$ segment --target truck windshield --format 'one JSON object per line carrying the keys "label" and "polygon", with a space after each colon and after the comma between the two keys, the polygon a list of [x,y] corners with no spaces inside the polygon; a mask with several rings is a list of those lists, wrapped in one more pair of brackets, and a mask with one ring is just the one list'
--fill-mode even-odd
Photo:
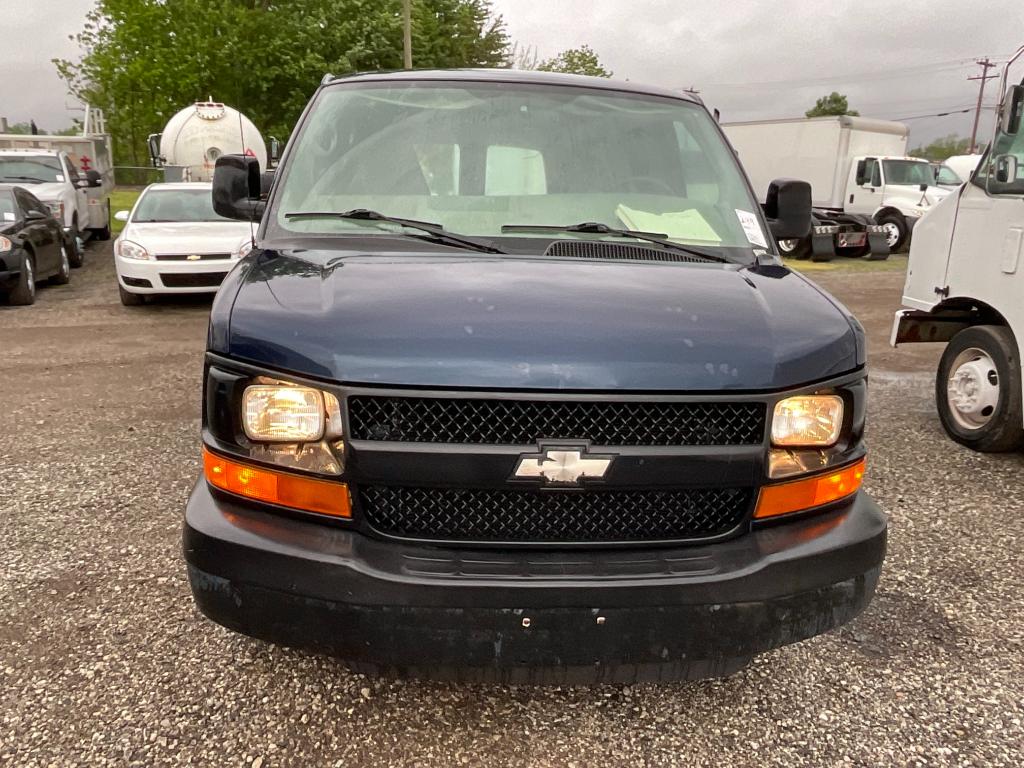
{"label": "truck windshield", "polygon": [[139,223],[176,222],[199,222],[228,221],[213,210],[211,192],[209,186],[195,189],[148,189],[140,199],[132,215],[132,222]]}
{"label": "truck windshield", "polygon": [[[756,204],[732,154],[707,111],[686,100],[565,86],[439,82],[344,84],[321,91],[303,127],[293,141],[269,218],[270,232],[373,236],[395,231],[386,225],[326,217],[288,217],[294,212],[337,212],[366,208],[390,216],[438,223],[450,232],[485,237],[499,244],[504,237],[547,239],[582,236],[578,233],[528,232],[529,225],[562,227],[583,222],[663,234],[676,241],[697,245],[735,259],[750,260],[752,247],[765,247],[767,239]],[[518,225],[515,232],[502,232],[503,225]]]}
{"label": "truck windshield", "polygon": [[12,182],[39,183],[62,182],[66,179],[58,157],[41,156],[0,156],[0,182]]}
{"label": "truck windshield", "polygon": [[917,186],[921,184],[935,185],[935,177],[930,164],[923,161],[899,160],[883,160],[883,166],[886,184],[907,185],[913,185]]}

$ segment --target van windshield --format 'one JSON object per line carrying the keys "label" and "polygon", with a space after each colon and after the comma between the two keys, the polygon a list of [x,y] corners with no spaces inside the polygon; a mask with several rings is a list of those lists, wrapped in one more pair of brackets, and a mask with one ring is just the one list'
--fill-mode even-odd
{"label": "van windshield", "polygon": [[[293,144],[269,217],[270,232],[374,235],[395,230],[386,223],[287,216],[299,212],[340,212],[366,208],[390,216],[437,223],[453,233],[500,239],[504,225],[561,226],[593,221],[608,227],[657,233],[734,258],[749,260],[752,247],[766,247],[767,236],[758,209],[735,159],[706,110],[685,100],[564,86],[439,82],[345,84],[322,90]],[[515,238],[580,236],[516,232]]]}
{"label": "van windshield", "polygon": [[883,165],[886,184],[905,185],[915,185],[926,184],[930,186],[935,184],[935,177],[931,166],[928,162],[922,161],[898,160],[883,160]]}

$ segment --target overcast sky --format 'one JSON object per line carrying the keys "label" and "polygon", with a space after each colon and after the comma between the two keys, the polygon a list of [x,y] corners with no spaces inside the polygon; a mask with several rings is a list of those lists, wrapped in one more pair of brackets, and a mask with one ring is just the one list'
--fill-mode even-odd
{"label": "overcast sky", "polygon": [[[902,118],[973,107],[978,85],[965,79],[980,70],[971,62],[980,56],[1004,57],[1024,42],[1024,3],[1020,0],[987,0],[977,3],[961,0],[792,0],[787,3],[745,0],[493,0],[513,40],[547,58],[568,47],[589,43],[616,77],[666,86],[699,88],[709,107],[719,107],[725,121],[800,116],[820,96],[836,89],[848,95],[851,107],[867,116]],[[77,48],[67,37],[78,29],[95,0],[0,0],[0,18],[4,18],[4,44],[0,49],[0,114],[15,122],[33,118],[44,128],[64,127],[76,113],[49,59],[76,56]],[[972,114],[910,120],[912,145],[951,133],[969,134]],[[995,88],[990,81],[988,103],[995,99]]]}

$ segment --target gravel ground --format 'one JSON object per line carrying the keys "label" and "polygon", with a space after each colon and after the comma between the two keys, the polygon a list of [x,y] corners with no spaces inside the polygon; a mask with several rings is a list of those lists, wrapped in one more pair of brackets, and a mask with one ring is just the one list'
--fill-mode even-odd
{"label": "gravel ground", "polygon": [[192,605],[179,550],[182,507],[197,472],[201,359],[208,301],[178,302],[127,310],[119,305],[108,245],[93,247],[69,286],[43,289],[34,308],[0,307],[0,388],[5,402],[0,457],[0,764],[17,766],[136,765],[260,766],[371,765],[726,765],[747,766],[944,765],[1015,766],[1024,762],[1024,577],[1018,521],[1024,512],[1023,456],[976,456],[943,438],[931,401],[935,348],[892,351],[884,345],[903,281],[899,273],[824,274],[816,277],[858,313],[869,330],[873,368],[870,414],[871,462],[867,486],[891,517],[890,554],[877,598],[862,618],[832,634],[765,655],[729,680],[668,686],[531,689],[378,681],[349,673],[334,661],[249,640],[202,619]]}

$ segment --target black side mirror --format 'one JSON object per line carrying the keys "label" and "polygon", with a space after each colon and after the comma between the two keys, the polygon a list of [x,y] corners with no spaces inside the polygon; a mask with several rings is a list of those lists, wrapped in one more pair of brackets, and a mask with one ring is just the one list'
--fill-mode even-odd
{"label": "black side mirror", "polygon": [[275,170],[271,169],[262,173],[260,179],[261,183],[260,196],[260,200],[267,200],[275,178],[276,176]]}
{"label": "black side mirror", "polygon": [[1021,119],[1024,108],[1024,85],[1015,85],[1008,89],[1000,110],[1000,128],[1002,133],[1006,135],[1016,135],[1020,129]]}
{"label": "black side mirror", "polygon": [[212,188],[212,200],[214,209],[219,215],[231,219],[246,221],[255,221],[261,218],[266,206],[265,201],[260,200],[262,186],[259,162],[255,157],[234,154],[220,156],[216,162]]}
{"label": "black side mirror", "polygon": [[95,170],[89,170],[85,172],[85,177],[90,188],[98,188],[102,186],[102,178],[100,173]]}
{"label": "black side mirror", "polygon": [[770,183],[764,208],[765,214],[773,236],[777,239],[802,239],[810,234],[812,223],[812,196],[810,183],[793,179],[776,179]]}
{"label": "black side mirror", "polygon": [[26,211],[26,221],[41,221],[50,218],[48,214],[42,211],[34,209]]}
{"label": "black side mirror", "polygon": [[860,160],[857,164],[856,176],[855,180],[857,185],[862,185],[866,183],[867,179],[867,175],[866,171],[867,165],[867,160]]}
{"label": "black side mirror", "polygon": [[924,192],[928,190],[929,185],[926,183],[921,183],[919,186],[919,191]]}
{"label": "black side mirror", "polygon": [[995,179],[998,183],[1007,184],[1016,182],[1018,170],[1018,162],[1015,155],[1003,154],[995,157],[994,162],[994,173]]}

